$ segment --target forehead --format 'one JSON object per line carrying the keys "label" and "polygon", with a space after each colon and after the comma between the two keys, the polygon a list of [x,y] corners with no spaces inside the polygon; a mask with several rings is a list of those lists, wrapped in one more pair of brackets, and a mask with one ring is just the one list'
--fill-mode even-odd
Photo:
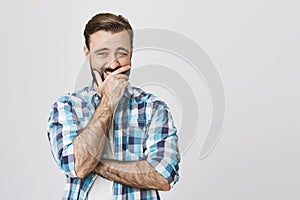
{"label": "forehead", "polygon": [[104,47],[110,49],[115,49],[121,47],[130,49],[130,40],[128,32],[126,30],[116,33],[100,30],[90,35],[90,48],[92,51],[96,49]]}

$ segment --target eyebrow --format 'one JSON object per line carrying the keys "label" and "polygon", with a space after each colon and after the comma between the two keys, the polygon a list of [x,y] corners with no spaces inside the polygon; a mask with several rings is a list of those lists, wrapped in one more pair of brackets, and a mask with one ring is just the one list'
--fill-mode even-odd
{"label": "eyebrow", "polygon": [[120,48],[117,48],[117,50],[121,50],[127,52],[128,54],[129,50],[127,49],[122,47],[118,47]]}
{"label": "eyebrow", "polygon": [[95,50],[94,53],[98,53],[102,51],[108,51],[110,49],[106,48],[102,48]]}
{"label": "eyebrow", "polygon": [[[105,47],[103,48],[101,48],[94,51],[94,53],[98,53],[102,51],[109,51],[109,49]],[[120,51],[120,50],[124,51],[128,53],[129,51],[129,50],[123,47],[118,47],[117,50]]]}

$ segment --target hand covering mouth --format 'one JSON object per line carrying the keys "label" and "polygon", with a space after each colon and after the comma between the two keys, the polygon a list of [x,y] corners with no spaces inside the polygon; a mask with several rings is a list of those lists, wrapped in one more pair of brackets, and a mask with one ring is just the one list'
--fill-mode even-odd
{"label": "hand covering mouth", "polygon": [[121,69],[121,66],[117,66],[117,67],[113,69],[111,68],[106,68],[104,71],[104,72],[109,73],[111,73],[119,69],[120,67]]}

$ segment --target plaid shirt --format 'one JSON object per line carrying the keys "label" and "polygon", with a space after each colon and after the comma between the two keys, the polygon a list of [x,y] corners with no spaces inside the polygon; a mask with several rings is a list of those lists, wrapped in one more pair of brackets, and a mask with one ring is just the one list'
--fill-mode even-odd
{"label": "plaid shirt", "polygon": [[[180,159],[177,142],[177,131],[173,123],[173,119],[169,110],[165,103],[159,100],[153,95],[145,92],[138,88],[132,87],[129,85],[120,101],[117,111],[114,116],[113,132],[114,152],[114,159],[122,161],[126,161],[147,160],[161,175],[167,179],[172,187],[178,180],[179,163]],[[60,168],[66,174],[67,182],[62,199],[75,200],[84,200],[88,199],[88,193],[92,185],[96,178],[95,172],[91,172],[87,177],[81,179],[76,176],[74,165],[74,155],[73,142],[79,131],[87,125],[101,99],[91,85],[77,92],[61,97],[53,104],[48,122],[48,137],[51,147],[52,154]],[[126,186],[120,183],[114,181],[114,199],[160,199],[159,195],[157,190],[148,190]]]}

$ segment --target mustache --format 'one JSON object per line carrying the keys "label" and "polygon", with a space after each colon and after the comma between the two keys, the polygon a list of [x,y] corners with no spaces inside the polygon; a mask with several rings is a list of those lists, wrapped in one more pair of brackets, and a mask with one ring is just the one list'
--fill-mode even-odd
{"label": "mustache", "polygon": [[[111,73],[117,70],[123,66],[117,66],[117,67],[113,69],[111,68],[107,68],[105,67],[100,70],[100,74],[102,77],[105,72],[110,72]],[[128,71],[127,71],[123,72],[121,73],[124,74],[128,73]]]}
{"label": "mustache", "polygon": [[117,66],[117,67],[113,69],[111,68],[105,68],[104,67],[103,72],[110,72],[111,73],[119,69],[120,67],[121,69],[121,66]]}

